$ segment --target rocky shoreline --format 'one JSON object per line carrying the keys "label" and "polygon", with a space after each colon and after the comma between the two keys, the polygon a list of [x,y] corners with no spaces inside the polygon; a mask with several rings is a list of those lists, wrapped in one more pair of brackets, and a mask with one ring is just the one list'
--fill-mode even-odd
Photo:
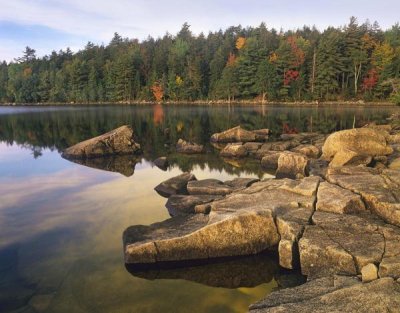
{"label": "rocky shoreline", "polygon": [[[187,173],[171,178],[154,188],[160,195],[167,198],[166,206],[172,218],[148,226],[138,225],[129,227],[123,234],[125,263],[134,266],[205,260],[238,256],[256,255],[267,250],[278,252],[280,266],[287,269],[299,269],[307,278],[307,283],[297,287],[280,290],[272,293],[249,308],[250,312],[394,312],[400,309],[400,125],[398,114],[385,125],[370,124],[362,128],[340,131],[327,136],[316,133],[282,134],[278,141],[270,141],[268,130],[247,130],[237,127],[212,136],[210,141],[224,159],[258,159],[262,168],[275,171],[275,178],[261,180],[249,178],[240,178],[224,182],[214,179],[197,180],[194,175]],[[104,137],[100,137],[102,150],[138,153],[140,147],[129,134],[128,139],[116,140],[120,148],[115,149],[109,141],[104,146]],[[181,139],[175,148],[181,153],[205,153],[203,146]],[[100,146],[93,139],[67,151],[91,151],[82,159],[89,159],[99,156],[89,154]],[[156,162],[163,166],[168,163],[168,156]],[[130,147],[130,151],[120,146],[122,141]]]}

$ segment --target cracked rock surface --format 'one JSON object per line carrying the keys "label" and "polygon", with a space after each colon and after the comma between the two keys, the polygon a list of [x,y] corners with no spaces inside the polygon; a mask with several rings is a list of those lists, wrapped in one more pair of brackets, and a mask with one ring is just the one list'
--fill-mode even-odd
{"label": "cracked rock surface", "polygon": [[[228,144],[225,149],[241,149],[242,153],[232,152],[231,156],[243,154],[259,159],[264,169],[276,169],[276,178],[262,180],[241,178],[224,182],[215,179],[195,180],[187,173],[160,184],[156,190],[168,198],[167,207],[173,207],[185,215],[148,226],[130,226],[124,233],[125,262],[131,264],[150,264],[174,261],[198,260],[254,254],[270,249],[278,251],[280,266],[286,269],[299,269],[309,279],[306,284],[294,288],[277,291],[250,307],[251,312],[400,312],[400,171],[392,165],[399,156],[397,137],[390,126],[371,125],[364,128],[333,133],[325,142],[325,136],[313,133],[283,134],[279,142],[257,142],[255,133],[236,128],[216,135],[212,140],[223,142],[241,141],[245,143]],[[322,149],[323,158],[317,159]]]}
{"label": "cracked rock surface", "polygon": [[284,289],[279,291],[273,292],[264,299],[250,306],[249,313],[276,313],[274,312],[300,313],[319,312],[317,313],[346,312],[365,312],[369,313],[400,312],[400,283],[396,282],[393,278],[383,278],[375,280],[369,283],[363,283],[354,277],[338,276],[326,277],[312,280],[303,285],[293,288]]}
{"label": "cracked rock surface", "polygon": [[[200,214],[179,218],[175,218],[148,226],[133,226],[128,228],[124,234],[125,263],[148,263],[200,259],[229,256],[254,254],[278,245],[282,233],[290,243],[296,241],[313,212],[319,178],[311,177],[300,181],[295,181],[287,179],[279,180],[274,179],[253,183],[250,187],[233,193],[220,200],[216,200],[210,203],[210,213],[206,215]],[[290,212],[302,209],[305,219],[300,219]],[[281,221],[278,227],[274,221],[277,216],[281,217]]]}

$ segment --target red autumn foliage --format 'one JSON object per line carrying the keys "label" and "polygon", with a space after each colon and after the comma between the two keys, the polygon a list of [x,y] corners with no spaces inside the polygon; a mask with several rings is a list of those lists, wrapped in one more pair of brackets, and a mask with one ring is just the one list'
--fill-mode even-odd
{"label": "red autumn foliage", "polygon": [[298,132],[299,131],[295,128],[291,128],[287,123],[283,123],[282,132],[284,134],[297,134]]}
{"label": "red autumn foliage", "polygon": [[295,70],[287,70],[284,74],[284,86],[289,86],[292,81],[296,81],[299,77],[299,71]]}
{"label": "red autumn foliage", "polygon": [[153,95],[157,102],[161,102],[164,95],[164,91],[163,88],[159,82],[156,82],[152,85],[151,89],[153,93]]}
{"label": "red autumn foliage", "polygon": [[297,67],[303,64],[305,60],[305,54],[303,50],[299,47],[298,46],[296,40],[297,40],[296,36],[290,36],[287,38],[287,42],[290,44],[292,52],[292,53],[294,56],[294,58],[291,65],[294,67]]}
{"label": "red autumn foliage", "polygon": [[376,85],[378,81],[379,77],[377,70],[374,68],[373,68],[369,70],[367,76],[365,77],[364,78],[362,85],[362,90],[365,91],[371,91]]}

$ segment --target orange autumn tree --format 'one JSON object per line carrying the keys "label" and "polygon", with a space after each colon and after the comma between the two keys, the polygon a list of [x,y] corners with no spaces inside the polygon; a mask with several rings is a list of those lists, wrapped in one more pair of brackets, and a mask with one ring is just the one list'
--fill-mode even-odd
{"label": "orange autumn tree", "polygon": [[240,50],[245,46],[246,42],[246,38],[242,37],[239,37],[236,42],[236,47],[239,51]]}
{"label": "orange autumn tree", "polygon": [[160,82],[156,82],[152,85],[151,89],[154,97],[157,102],[161,102],[163,98],[164,94],[164,91],[162,85],[161,86]]}

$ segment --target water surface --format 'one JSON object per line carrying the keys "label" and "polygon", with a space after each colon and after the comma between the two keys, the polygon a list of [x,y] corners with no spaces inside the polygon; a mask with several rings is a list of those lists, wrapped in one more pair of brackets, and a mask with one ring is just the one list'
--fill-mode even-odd
{"label": "water surface", "polygon": [[[232,260],[223,260],[207,265],[145,271],[131,271],[125,268],[122,250],[122,232],[129,226],[137,224],[146,225],[169,218],[165,205],[166,199],[157,195],[153,188],[162,181],[190,169],[198,179],[213,178],[225,180],[241,177],[268,177],[255,161],[250,162],[222,160],[208,143],[211,134],[239,124],[249,129],[270,128],[273,134],[278,135],[284,130],[329,132],[361,125],[371,121],[383,122],[396,108],[387,107],[353,108],[335,107],[317,108],[281,107],[175,107],[149,106],[143,107],[117,106],[83,107],[0,108],[0,312],[245,312],[249,304],[263,297],[273,289],[291,284],[293,275],[279,268],[274,255],[269,254]],[[131,124],[144,151],[143,157],[92,163],[85,166],[64,160],[59,154],[63,149],[82,140],[101,134],[123,124]],[[172,146],[180,137],[206,144],[209,152],[201,156],[185,156],[174,153]],[[167,171],[163,171],[153,165],[152,160],[161,155],[169,155],[170,165]]]}

